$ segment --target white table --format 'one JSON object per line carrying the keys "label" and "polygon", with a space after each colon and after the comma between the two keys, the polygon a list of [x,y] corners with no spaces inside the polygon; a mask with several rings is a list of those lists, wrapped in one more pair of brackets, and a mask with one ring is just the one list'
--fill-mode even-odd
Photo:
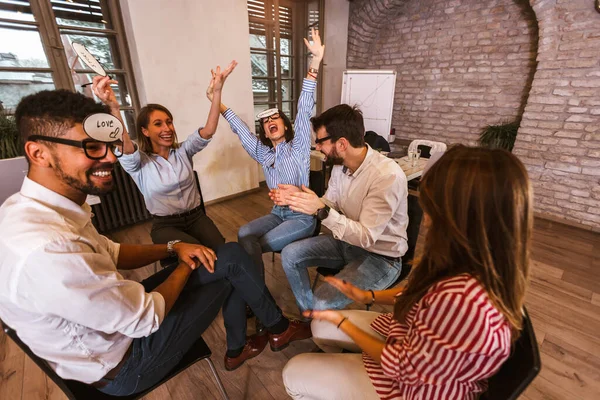
{"label": "white table", "polygon": [[[422,176],[424,168],[428,161],[428,159],[424,158],[419,158],[413,167],[411,163],[408,159],[408,155],[400,158],[394,158],[393,160],[397,162],[406,174],[408,182],[409,181],[416,178]],[[325,160],[325,155],[317,150],[311,150],[311,159],[317,162],[323,163]],[[323,164],[323,171],[325,171],[325,168]]]}
{"label": "white table", "polygon": [[392,159],[397,162],[403,170],[407,176],[407,180],[409,181],[418,177],[422,176],[425,167],[429,159],[423,158],[419,158],[413,167],[411,161],[409,161],[408,156],[404,157],[395,159]]}

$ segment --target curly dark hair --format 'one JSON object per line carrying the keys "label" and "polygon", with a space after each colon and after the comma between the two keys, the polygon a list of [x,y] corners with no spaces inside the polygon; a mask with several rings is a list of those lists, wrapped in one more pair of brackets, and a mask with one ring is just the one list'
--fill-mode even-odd
{"label": "curly dark hair", "polygon": [[[287,142],[291,142],[294,137],[294,131],[291,122],[287,116],[280,110],[278,110],[278,113],[283,120],[285,128],[287,128],[284,135]],[[263,122],[264,118],[259,121],[259,125],[258,132],[260,141],[266,146],[273,147],[271,140],[266,137],[266,131],[265,133]]]}
{"label": "curly dark hair", "polygon": [[96,102],[92,99],[80,93],[75,93],[64,89],[59,90],[41,91],[24,97],[19,103],[15,112],[15,119],[19,133],[25,144],[30,135],[39,135],[53,137],[62,136],[77,123],[81,123],[88,115],[96,113],[110,113],[109,107]]}

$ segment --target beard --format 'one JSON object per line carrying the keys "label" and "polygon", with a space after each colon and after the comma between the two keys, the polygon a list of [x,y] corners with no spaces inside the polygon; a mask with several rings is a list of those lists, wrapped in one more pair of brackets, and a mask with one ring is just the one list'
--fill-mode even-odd
{"label": "beard", "polygon": [[56,162],[55,173],[60,179],[71,187],[78,190],[87,195],[103,195],[112,192],[114,188],[114,175],[110,182],[107,182],[103,185],[96,185],[91,179],[91,175],[98,170],[110,170],[112,175],[113,169],[113,165],[109,163],[101,163],[96,167],[88,170],[85,174],[86,178],[84,182],[76,178],[65,173],[62,167],[62,163],[57,158]]}
{"label": "beard", "polygon": [[335,149],[336,148],[332,148],[330,152],[330,154],[325,154],[326,156],[325,164],[328,166],[343,165],[343,158],[340,157]]}

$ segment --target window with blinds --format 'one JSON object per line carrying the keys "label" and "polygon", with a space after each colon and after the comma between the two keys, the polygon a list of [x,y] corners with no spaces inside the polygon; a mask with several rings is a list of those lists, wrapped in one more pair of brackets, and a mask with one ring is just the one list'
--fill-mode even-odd
{"label": "window with blinds", "polygon": [[72,48],[72,42],[80,42],[99,60],[109,75],[119,82],[113,88],[121,105],[121,110],[130,132],[134,132],[134,111],[140,107],[135,93],[133,77],[121,20],[118,0],[0,0],[0,100],[8,112],[12,112],[22,97],[41,90],[59,88],[76,90],[93,98],[91,86],[81,86],[90,82],[95,74],[77,57]]}
{"label": "window with blinds", "polygon": [[307,52],[302,39],[308,35],[310,25],[319,27],[319,16],[323,6],[321,0],[301,2],[286,0],[247,0],[250,31],[250,46],[252,73],[252,84],[255,114],[268,108],[280,108],[290,119],[295,120],[298,98],[302,80],[306,73],[307,67]]}

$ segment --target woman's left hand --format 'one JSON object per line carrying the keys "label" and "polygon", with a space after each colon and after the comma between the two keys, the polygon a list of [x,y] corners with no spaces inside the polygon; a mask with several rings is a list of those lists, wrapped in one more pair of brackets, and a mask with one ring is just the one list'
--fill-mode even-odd
{"label": "woman's left hand", "polygon": [[303,316],[308,317],[306,318],[311,318],[322,321],[327,321],[337,326],[345,318],[339,311],[333,310],[323,310],[319,311],[315,310],[308,310],[303,312]]}
{"label": "woman's left hand", "polygon": [[[212,77],[211,86],[213,87],[213,91],[220,91],[222,88],[227,78],[235,68],[238,63],[234,59],[230,64],[225,70],[221,72],[220,66],[217,66],[216,70],[211,70]],[[208,90],[207,93],[208,96]]]}
{"label": "woman's left hand", "polygon": [[322,60],[324,53],[325,46],[322,45],[320,36],[318,30],[311,28],[311,35],[313,40],[312,45],[305,37],[304,40],[305,44],[311,53],[313,57],[319,60]]}

